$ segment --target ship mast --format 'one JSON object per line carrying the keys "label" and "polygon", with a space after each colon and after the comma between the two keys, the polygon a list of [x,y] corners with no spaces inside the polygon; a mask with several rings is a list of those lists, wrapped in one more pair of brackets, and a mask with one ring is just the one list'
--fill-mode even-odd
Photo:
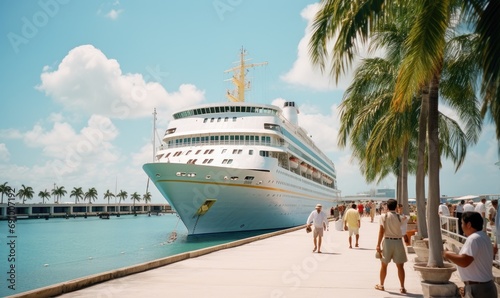
{"label": "ship mast", "polygon": [[232,92],[228,90],[226,95],[230,101],[235,102],[245,102],[245,90],[250,90],[250,82],[246,80],[246,73],[248,68],[252,68],[258,66],[267,65],[267,62],[247,64],[245,64],[246,60],[245,59],[246,51],[242,47],[240,54],[240,58],[239,65],[225,71],[225,73],[229,72],[233,72],[233,77],[229,80],[235,85],[235,89]]}

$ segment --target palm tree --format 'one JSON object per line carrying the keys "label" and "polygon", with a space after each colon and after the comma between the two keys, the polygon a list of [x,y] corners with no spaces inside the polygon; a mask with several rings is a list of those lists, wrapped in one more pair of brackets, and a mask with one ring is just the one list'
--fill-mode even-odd
{"label": "palm tree", "polygon": [[84,198],[84,194],[82,188],[83,187],[74,187],[72,191],[71,190],[70,198],[73,197],[75,197],[75,203],[76,205],[79,201],[79,200]]}
{"label": "palm tree", "polygon": [[1,200],[0,204],[3,204],[3,200],[4,194],[6,195],[10,194],[13,190],[10,186],[7,185],[8,182],[4,182],[3,184],[0,184],[0,188]]}
{"label": "palm tree", "polygon": [[495,0],[469,0],[463,2],[465,18],[468,23],[475,25],[475,32],[478,36],[478,47],[479,51],[475,53],[480,56],[482,74],[483,76],[481,92],[484,99],[481,111],[483,118],[489,109],[492,120],[496,123],[496,134],[497,140],[500,140],[500,45],[500,32],[498,29],[498,20],[500,17],[500,3]]}
{"label": "palm tree", "polygon": [[27,187],[23,184],[22,183],[22,188],[18,190],[17,196],[22,199],[22,204],[25,204],[25,200],[27,199],[30,200],[33,198],[34,192],[33,188],[31,187]]}
{"label": "palm tree", "polygon": [[55,187],[52,191],[51,193],[56,201],[55,203],[59,203],[60,200],[67,192],[64,187],[65,186],[60,186],[62,187]]}
{"label": "palm tree", "polygon": [[115,195],[108,190],[107,190],[104,195],[104,199],[107,199],[108,200],[108,204],[109,206],[109,202],[111,197],[115,197]]}
{"label": "palm tree", "polygon": [[49,190],[48,192],[46,188],[44,191],[40,191],[38,195],[41,199],[42,197],[42,204],[46,203],[45,202],[45,199],[47,199],[47,201],[50,197],[51,196]]}
{"label": "palm tree", "polygon": [[86,198],[89,202],[89,204],[92,204],[92,201],[95,201],[97,199],[98,195],[97,190],[94,188],[90,188],[84,195],[84,201]]}
{"label": "palm tree", "polygon": [[[324,69],[330,54],[332,63],[331,73],[337,82],[340,75],[347,70],[353,60],[357,46],[357,40],[366,41],[370,33],[380,28],[388,21],[395,20],[397,16],[405,11],[413,11],[414,19],[409,18],[410,26],[408,37],[404,41],[404,56],[399,67],[392,104],[392,108],[396,111],[404,111],[423,86],[429,86],[429,107],[427,117],[428,153],[428,174],[429,187],[427,217],[429,227],[439,227],[439,216],[437,212],[440,201],[439,173],[440,159],[439,161],[438,106],[439,85],[444,64],[445,38],[446,31],[450,25],[450,16],[457,12],[456,2],[426,0],[420,1],[384,1],[372,0],[366,1],[361,5],[354,5],[348,0],[325,0],[322,7],[316,16],[314,24],[314,31],[310,44],[310,50],[312,61]],[[430,251],[428,267],[443,267],[441,234],[439,229],[432,229],[429,238]],[[338,32],[339,36],[330,53],[328,48],[328,43]]]}
{"label": "palm tree", "polygon": [[146,204],[150,202],[152,197],[152,196],[150,192],[146,192],[143,196],[143,199]]}
{"label": "palm tree", "polygon": [[133,208],[134,214],[136,210],[135,209],[135,204],[136,200],[138,202],[141,200],[141,196],[136,192],[134,192],[131,196],[131,198],[133,202]]}
{"label": "palm tree", "polygon": [[126,200],[128,196],[128,193],[126,191],[120,190],[120,192],[116,195],[119,199],[119,204],[120,204],[122,200]]}

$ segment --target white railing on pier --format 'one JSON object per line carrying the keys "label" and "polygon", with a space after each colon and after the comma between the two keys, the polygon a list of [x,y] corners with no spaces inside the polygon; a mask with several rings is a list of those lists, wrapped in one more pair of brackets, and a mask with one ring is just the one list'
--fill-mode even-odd
{"label": "white railing on pier", "polygon": [[[459,230],[458,218],[449,216],[444,216],[440,215],[441,225],[441,231],[442,235],[444,235],[456,240],[461,243],[464,243],[466,240],[466,236],[460,235]],[[493,235],[492,230],[487,225],[486,231],[492,242],[492,244],[495,240],[496,235]],[[499,253],[494,258],[493,263],[500,266]]]}

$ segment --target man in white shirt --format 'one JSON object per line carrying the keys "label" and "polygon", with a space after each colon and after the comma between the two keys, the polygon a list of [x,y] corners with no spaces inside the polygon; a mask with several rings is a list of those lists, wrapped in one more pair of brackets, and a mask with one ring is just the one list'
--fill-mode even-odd
{"label": "man in white shirt", "polygon": [[462,226],[464,233],[468,237],[458,254],[445,250],[442,257],[456,264],[460,276],[465,285],[464,290],[465,297],[497,298],[497,290],[493,278],[492,270],[493,252],[490,237],[482,230],[483,224],[483,218],[476,212],[464,212],[462,219]]}
{"label": "man in white shirt", "polygon": [[323,232],[327,230],[328,222],[328,218],[326,213],[322,212],[322,204],[317,204],[315,210],[311,212],[307,220],[306,225],[309,227],[313,226],[313,237],[314,247],[313,252],[318,251],[318,253],[321,253],[321,247]]}
{"label": "man in white shirt", "polygon": [[467,204],[464,205],[464,210],[462,211],[466,212],[475,211],[474,201],[473,200],[469,200]]}
{"label": "man in white shirt", "polygon": [[476,206],[474,211],[480,213],[484,220],[486,212],[486,207],[485,202],[486,204],[486,200],[484,197]]}
{"label": "man in white shirt", "polygon": [[474,211],[475,211],[481,214],[484,223],[483,227],[483,231],[486,231],[486,219],[485,221],[486,213],[486,198],[482,198],[481,200],[476,206]]}
{"label": "man in white shirt", "polygon": [[[441,218],[441,225],[445,225],[447,223],[447,219],[446,218],[442,218],[441,216],[448,216],[449,218],[450,214],[449,209],[446,203],[442,203],[438,208],[439,208],[438,211],[439,214]],[[445,226],[444,228],[446,228]]]}

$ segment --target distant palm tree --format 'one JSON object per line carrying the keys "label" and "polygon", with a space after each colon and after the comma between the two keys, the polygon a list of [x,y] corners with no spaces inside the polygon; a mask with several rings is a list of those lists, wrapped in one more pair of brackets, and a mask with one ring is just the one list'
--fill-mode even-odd
{"label": "distant palm tree", "polygon": [[107,199],[108,200],[108,204],[109,206],[109,202],[111,197],[115,197],[115,196],[112,192],[111,193],[108,189],[104,195],[104,199]]}
{"label": "distant palm tree", "polygon": [[128,196],[128,193],[126,191],[120,190],[120,192],[116,195],[119,199],[119,204],[120,204],[122,200],[126,200]]}
{"label": "distant palm tree", "polygon": [[3,204],[3,198],[4,194],[8,194],[12,192],[14,190],[9,186],[6,184],[9,182],[4,182],[6,183],[0,184],[1,203],[0,204]]}
{"label": "distant palm tree", "polygon": [[75,204],[77,204],[79,200],[84,198],[84,194],[82,188],[83,187],[74,187],[72,191],[71,190],[70,198],[73,197],[75,197]]}
{"label": "distant palm tree", "polygon": [[89,200],[89,204],[92,204],[92,201],[95,201],[97,199],[98,195],[97,190],[94,188],[90,188],[84,195],[84,199],[88,199]]}
{"label": "distant palm tree", "polygon": [[54,196],[55,203],[59,203],[60,200],[67,192],[64,187],[65,186],[60,186],[62,187],[57,187],[53,189],[51,194]]}
{"label": "distant palm tree", "polygon": [[17,196],[22,199],[22,204],[25,204],[25,200],[27,199],[30,200],[33,198],[34,192],[33,188],[31,187],[27,187],[23,184],[21,189],[18,190]]}
{"label": "distant palm tree", "polygon": [[150,192],[145,192],[147,193],[143,195],[143,199],[146,204],[150,202],[151,200],[152,195],[151,194]]}
{"label": "distant palm tree", "polygon": [[47,201],[50,197],[51,196],[49,190],[48,192],[46,188],[44,191],[40,191],[38,195],[41,199],[42,197],[42,204],[46,203],[45,202],[45,199],[47,199]]}
{"label": "distant palm tree", "polygon": [[141,199],[141,196],[136,192],[134,192],[131,196],[131,198],[133,202],[133,207],[134,205],[133,209],[134,209],[133,211],[135,212],[135,204],[136,200],[138,203]]}

